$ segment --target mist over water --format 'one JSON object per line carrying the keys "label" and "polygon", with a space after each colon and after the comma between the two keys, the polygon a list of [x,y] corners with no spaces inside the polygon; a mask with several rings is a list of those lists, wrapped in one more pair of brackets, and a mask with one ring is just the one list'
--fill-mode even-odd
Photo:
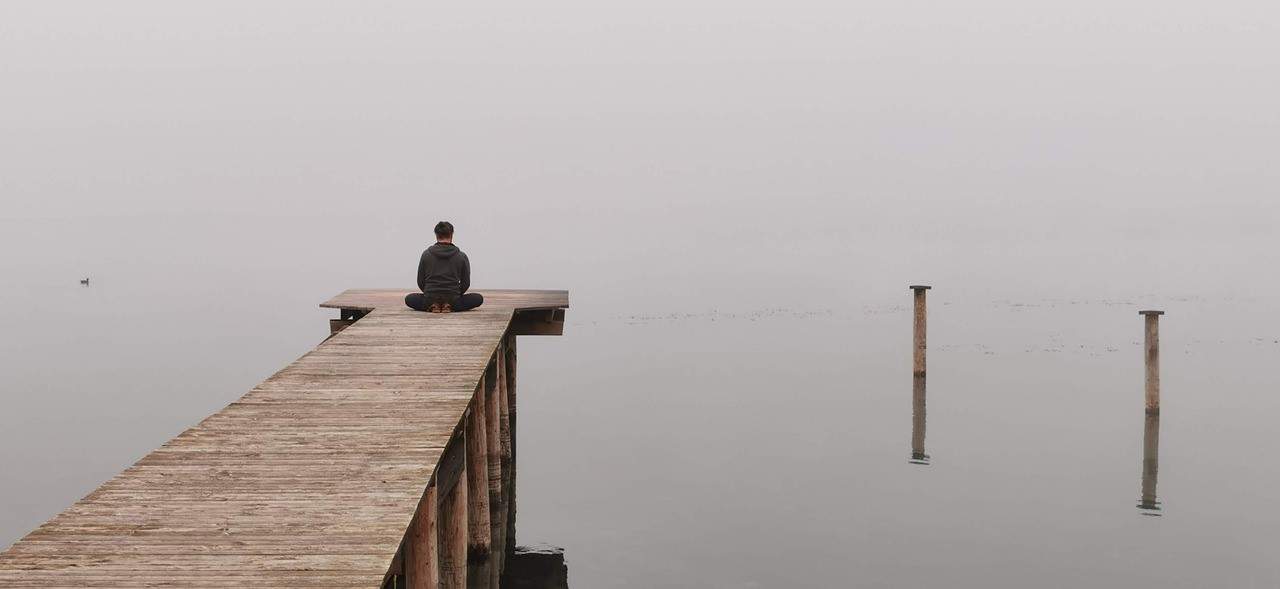
{"label": "mist over water", "polygon": [[[192,5],[124,2],[0,6],[0,308],[0,546],[12,542],[163,442],[235,399],[323,339],[331,313],[315,305],[347,287],[408,287],[435,220],[453,220],[478,288],[569,288],[572,297],[565,337],[520,341],[520,539],[564,545],[574,587],[1271,587],[1280,581],[1271,551],[1280,519],[1265,508],[1280,477],[1274,426],[1280,334],[1277,180],[1280,10],[1267,3],[1079,3],[1054,8],[999,1],[948,5],[689,3],[343,7],[300,3]],[[1142,308],[1164,309],[1158,517],[1143,517]],[[910,284],[931,283],[926,466],[913,464]]]}

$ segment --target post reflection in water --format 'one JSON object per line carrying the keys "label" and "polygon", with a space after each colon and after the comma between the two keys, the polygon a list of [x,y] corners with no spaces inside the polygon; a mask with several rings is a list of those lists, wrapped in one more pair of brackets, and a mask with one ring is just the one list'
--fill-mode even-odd
{"label": "post reflection in water", "polygon": [[913,382],[913,404],[911,450],[911,455],[909,462],[913,464],[926,465],[930,464],[930,457],[925,452],[926,418],[926,377],[922,375],[915,375]]}
{"label": "post reflection in water", "polygon": [[1140,504],[1137,505],[1143,515],[1152,516],[1161,516],[1162,506],[1157,497],[1157,490],[1160,416],[1156,414],[1148,413],[1145,417],[1145,423],[1143,443],[1143,460]]}

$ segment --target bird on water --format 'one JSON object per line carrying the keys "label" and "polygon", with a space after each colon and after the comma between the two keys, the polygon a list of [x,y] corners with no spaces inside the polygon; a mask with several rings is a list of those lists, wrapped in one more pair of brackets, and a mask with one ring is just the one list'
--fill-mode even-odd
{"label": "bird on water", "polygon": [[89,285],[90,281],[90,279],[86,277],[80,280],[80,284],[87,286]]}

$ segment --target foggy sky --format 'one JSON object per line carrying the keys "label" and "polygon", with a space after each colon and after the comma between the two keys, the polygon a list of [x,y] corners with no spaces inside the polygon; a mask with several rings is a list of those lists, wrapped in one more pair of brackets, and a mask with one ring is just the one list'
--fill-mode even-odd
{"label": "foggy sky", "polygon": [[[0,190],[4,220],[147,216],[217,230],[239,218],[270,217],[343,227],[351,243],[308,243],[320,257],[360,248],[359,259],[376,265],[429,239],[426,228],[440,217],[454,220],[463,239],[506,273],[538,265],[565,284],[622,266],[696,283],[713,267],[747,281],[762,263],[776,268],[781,281],[812,284],[826,294],[860,286],[806,268],[844,268],[897,286],[909,274],[949,280],[972,275],[1047,283],[1072,275],[1099,286],[1130,279],[1138,290],[1191,289],[1253,275],[1258,265],[1273,263],[1277,175],[1280,37],[1274,3],[1090,2],[1061,5],[987,1],[966,3],[695,3],[486,5],[261,3],[6,3],[0,9]],[[1208,273],[1196,280],[1162,281],[1190,263]],[[380,269],[389,278],[403,258]]]}

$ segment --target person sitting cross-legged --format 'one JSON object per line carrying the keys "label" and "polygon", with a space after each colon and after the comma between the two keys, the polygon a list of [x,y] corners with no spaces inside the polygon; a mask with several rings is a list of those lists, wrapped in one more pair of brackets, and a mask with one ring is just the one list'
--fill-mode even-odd
{"label": "person sitting cross-legged", "polygon": [[436,243],[423,252],[417,271],[417,285],[422,292],[410,293],[405,298],[405,304],[416,310],[436,313],[471,310],[482,305],[483,297],[480,293],[467,293],[470,283],[470,267],[468,257],[452,243],[454,228],[452,224],[442,220],[435,227]]}

